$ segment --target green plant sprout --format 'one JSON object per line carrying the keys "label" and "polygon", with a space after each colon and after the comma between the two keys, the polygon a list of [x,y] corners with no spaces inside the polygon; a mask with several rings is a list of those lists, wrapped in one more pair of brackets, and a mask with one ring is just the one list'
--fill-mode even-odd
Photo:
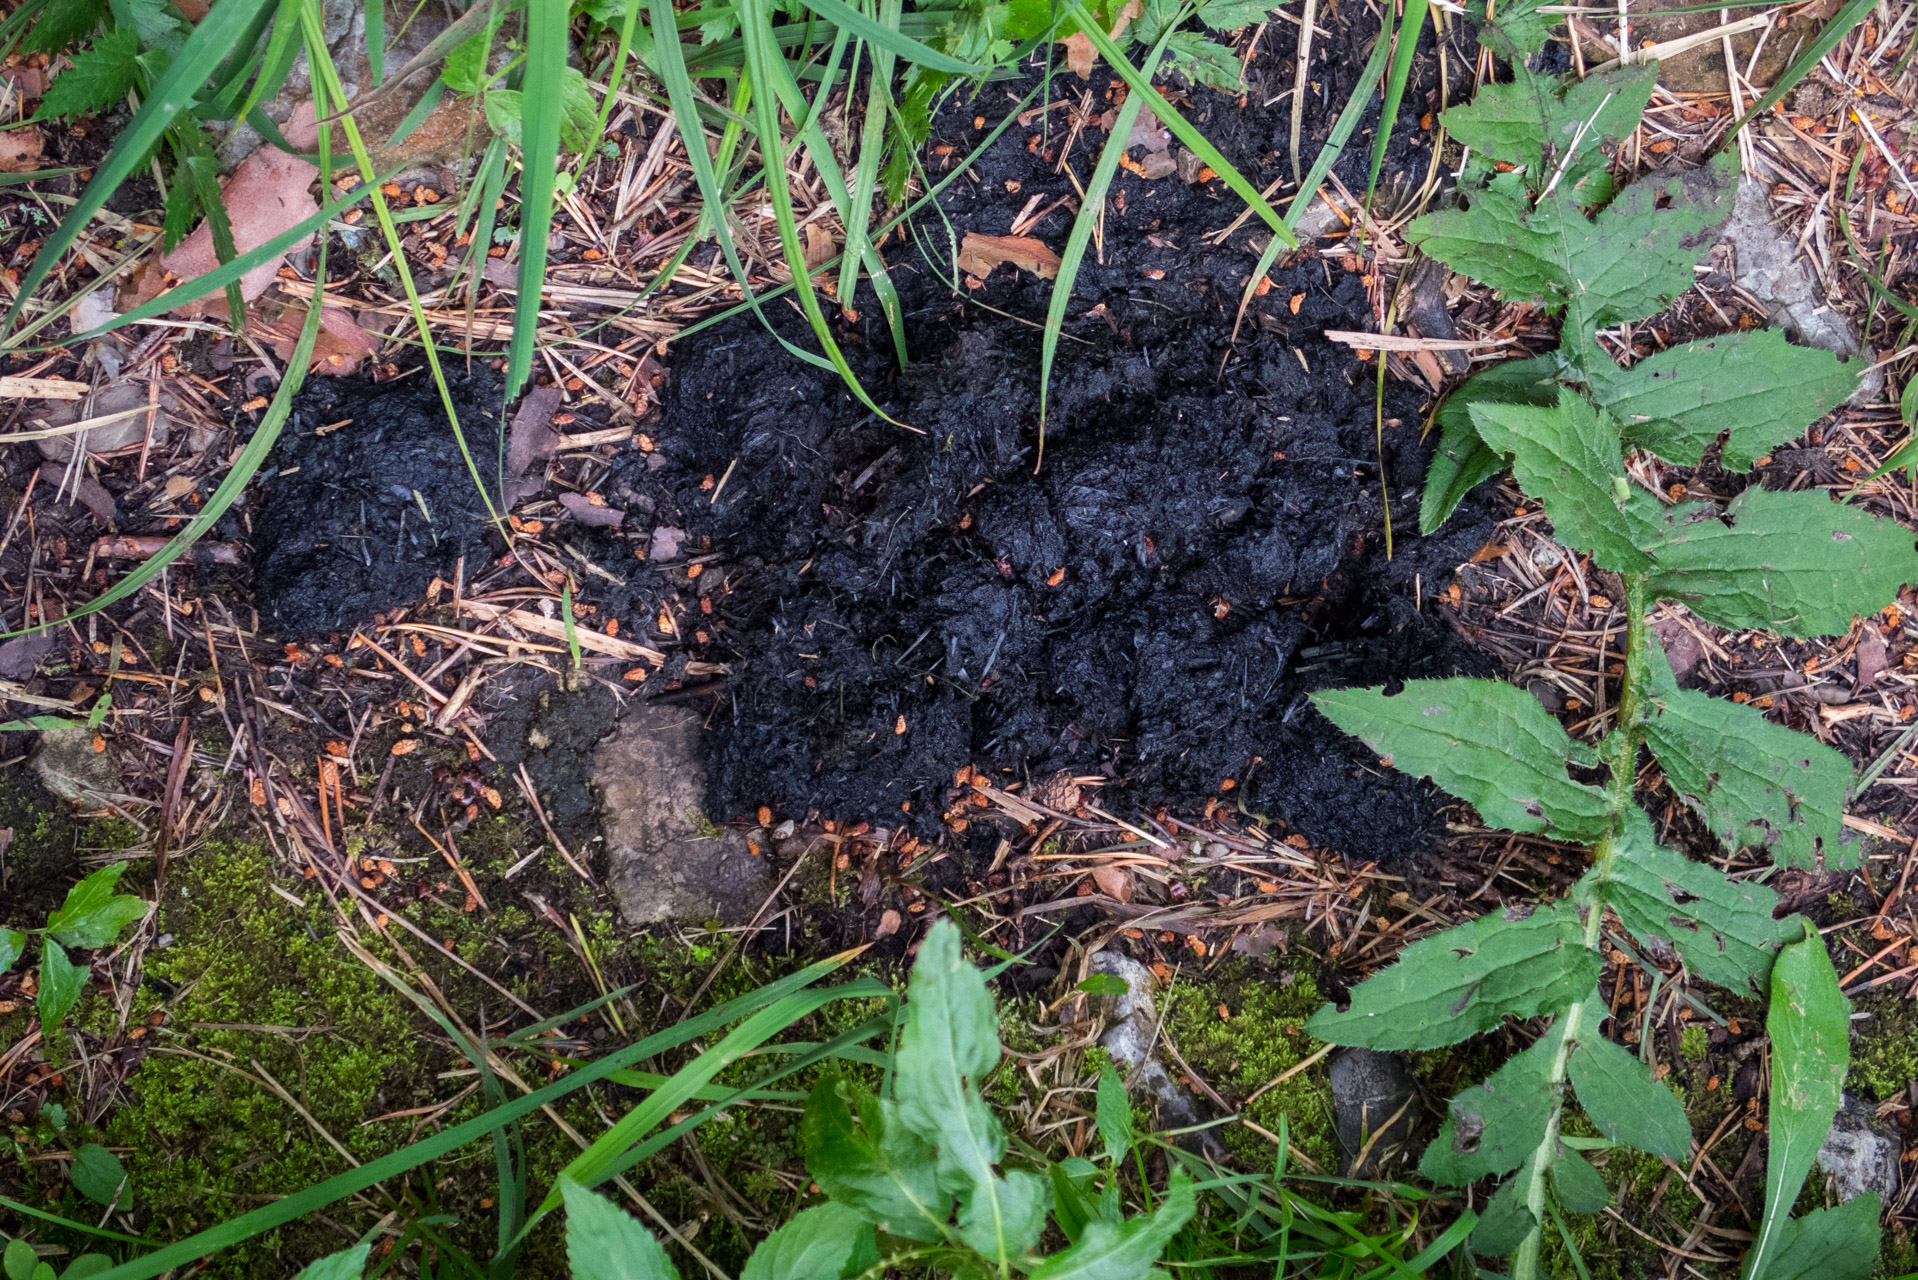
{"label": "green plant sprout", "polygon": [[1698,340],[1620,368],[1597,342],[1598,329],[1650,316],[1683,291],[1731,210],[1737,167],[1725,156],[1692,173],[1655,172],[1614,192],[1602,146],[1634,131],[1659,74],[1655,62],[1580,79],[1535,76],[1524,61],[1545,42],[1544,20],[1525,5],[1502,7],[1482,38],[1514,63],[1511,83],[1485,85],[1472,104],[1446,112],[1445,128],[1473,154],[1460,186],[1466,206],[1417,219],[1408,235],[1426,253],[1502,292],[1563,313],[1563,340],[1555,353],[1496,366],[1469,379],[1437,413],[1443,437],[1423,498],[1422,527],[1434,529],[1475,484],[1509,465],[1521,489],[1545,508],[1559,539],[1624,578],[1626,654],[1613,727],[1595,746],[1574,739],[1527,692],[1497,680],[1449,679],[1317,694],[1318,707],[1393,764],[1473,804],[1488,825],[1593,847],[1592,867],[1563,901],[1503,909],[1413,945],[1396,964],[1356,987],[1347,1010],[1322,1009],[1307,1029],[1333,1043],[1409,1051],[1457,1043],[1515,1018],[1551,1017],[1546,1033],[1482,1084],[1460,1094],[1420,1166],[1434,1181],[1458,1186],[1506,1174],[1471,1235],[1474,1251],[1510,1258],[1515,1280],[1535,1280],[1548,1222],[1577,1254],[1560,1212],[1599,1213],[1609,1196],[1600,1175],[1559,1134],[1568,1087],[1607,1141],[1682,1162],[1693,1141],[1682,1105],[1639,1059],[1603,1037],[1600,940],[1609,919],[1635,938],[1663,938],[1697,978],[1770,1000],[1770,1140],[1765,1213],[1745,1262],[1745,1280],[1863,1280],[1877,1252],[1877,1197],[1788,1217],[1837,1109],[1848,1060],[1848,1010],[1820,935],[1802,916],[1777,921],[1773,891],[1662,847],[1633,790],[1646,749],[1674,791],[1729,848],[1761,847],[1779,867],[1857,866],[1841,825],[1853,770],[1840,753],[1742,706],[1680,688],[1646,620],[1654,600],[1676,601],[1716,624],[1803,636],[1839,634],[1918,576],[1911,531],[1815,493],[1748,488],[1729,502],[1670,505],[1627,472],[1627,448],[1694,465],[1717,442],[1723,468],[1735,472],[1844,402],[1857,375],[1834,357],[1763,330]]}
{"label": "green plant sprout", "polygon": [[127,865],[122,862],[103,867],[73,887],[59,909],[49,916],[44,927],[28,931],[0,927],[0,973],[7,972],[26,950],[29,932],[42,936],[36,1003],[44,1036],[50,1036],[83,992],[89,974],[88,966],[74,963],[67,951],[95,949],[113,945],[124,928],[145,917],[149,904],[139,897],[114,892]]}

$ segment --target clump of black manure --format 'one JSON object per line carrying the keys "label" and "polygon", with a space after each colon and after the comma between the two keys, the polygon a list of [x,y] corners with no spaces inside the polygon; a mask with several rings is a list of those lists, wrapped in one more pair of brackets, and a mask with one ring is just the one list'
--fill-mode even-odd
{"label": "clump of black manure", "polygon": [[[256,589],[264,626],[282,639],[302,640],[351,629],[382,611],[417,600],[434,576],[450,578],[460,555],[480,548],[488,520],[485,504],[462,460],[434,382],[422,372],[400,382],[376,383],[357,378],[314,378],[302,390],[254,495],[253,531],[256,555]],[[450,382],[463,433],[485,475],[499,448],[498,385],[482,372]]]}

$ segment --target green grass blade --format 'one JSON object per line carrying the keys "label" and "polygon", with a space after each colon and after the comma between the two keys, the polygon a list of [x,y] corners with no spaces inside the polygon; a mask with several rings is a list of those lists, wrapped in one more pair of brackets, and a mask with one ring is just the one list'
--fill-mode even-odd
{"label": "green grass blade", "polygon": [[[656,71],[667,90],[669,102],[702,199],[701,220],[689,242],[698,239],[710,228],[747,305],[790,354],[821,368],[834,367],[826,358],[793,344],[774,331],[750,285],[748,272],[740,260],[725,215],[726,199],[704,141],[704,128],[698,108],[698,96],[688,72],[677,34],[671,0],[649,0],[655,41]],[[751,91],[743,78],[735,99],[742,110]],[[728,158],[727,138],[722,138],[721,160]],[[735,127],[729,123],[728,135],[736,140]]]}
{"label": "green grass blade", "polygon": [[516,399],[529,380],[541,301],[559,155],[564,73],[566,69],[570,8],[565,0],[529,0],[528,10],[520,189],[521,235],[517,293],[504,390],[505,400]]}
{"label": "green grass blade", "polygon": [[1385,83],[1384,99],[1368,177],[1365,202],[1369,207],[1410,74],[1417,45],[1427,17],[1430,0],[1405,0],[1405,9]]}
{"label": "green grass blade", "polygon": [[189,107],[202,85],[233,48],[266,0],[220,0],[191,33],[174,61],[117,140],[95,176],[67,216],[45,241],[21,283],[0,330],[11,330],[25,301],[32,296],[98,210],[134,173],[179,114]]}
{"label": "green grass blade", "polygon": [[[1125,153],[1135,121],[1144,105],[1145,95],[1134,90],[1121,105],[1085,189],[1084,199],[1071,230],[1052,289],[1042,339],[1039,429],[1036,465],[1043,463],[1048,383],[1073,287],[1121,156]],[[1168,23],[1145,60],[1145,77],[1149,79],[1162,59],[1167,42],[1178,23]]]}
{"label": "green grass blade", "polygon": [[618,90],[632,43],[641,6],[637,0],[628,0],[615,52],[607,73],[607,89],[595,120],[590,142],[582,156],[580,167],[581,173],[597,151],[618,94]]}
{"label": "green grass blade", "polygon": [[[870,210],[876,187],[878,170],[885,143],[885,125],[895,61],[894,56],[882,47],[875,46],[870,51],[871,71],[850,202],[854,212]],[[868,218],[861,216],[846,223],[847,236],[838,288],[842,305],[850,304],[856,285],[858,265],[869,239]],[[881,24],[896,26],[903,7],[902,0],[882,0],[878,19]]]}
{"label": "green grass blade", "polygon": [[1850,0],[1826,24],[1770,88],[1726,133],[1714,150],[1721,149],[1753,119],[1769,110],[1811,73],[1825,56],[1875,9],[1877,0]]}
{"label": "green grass blade", "polygon": [[553,1186],[528,1226],[561,1204],[559,1184],[569,1179],[589,1189],[611,1177],[620,1156],[698,1088],[790,1026],[833,1001],[856,998],[891,998],[892,990],[876,980],[862,979],[836,987],[798,992],[753,1014],[717,1043],[700,1054],[625,1115],[555,1176]]}
{"label": "green grass blade", "polygon": [[731,1022],[756,1013],[826,977],[852,959],[857,952],[842,952],[700,1015],[690,1018],[570,1073],[554,1083],[409,1146],[150,1254],[102,1273],[93,1280],[149,1280],[289,1222],[488,1136],[492,1131],[626,1067],[689,1042]]}
{"label": "green grass blade", "polygon": [[806,7],[843,30],[892,55],[928,69],[963,76],[983,76],[989,68],[950,56],[903,34],[896,26],[887,26],[868,17],[841,0],[802,0]]}
{"label": "green grass blade", "polygon": [[372,88],[379,88],[385,77],[385,9],[383,0],[364,0],[365,36]]}
{"label": "green grass blade", "polygon": [[1192,125],[1151,86],[1149,74],[1141,74],[1095,20],[1086,12],[1084,0],[1071,0],[1071,12],[1078,20],[1078,26],[1090,39],[1102,58],[1119,74],[1133,94],[1141,96],[1160,121],[1222,178],[1275,233],[1294,246],[1297,242],[1290,228],[1253,185]]}
{"label": "green grass blade", "polygon": [[235,118],[246,119],[262,100],[278,92],[296,56],[301,29],[298,13],[302,0],[279,0],[273,27],[262,60],[262,68],[242,104],[234,113]]}
{"label": "green grass blade", "polygon": [[[740,0],[740,17],[749,71],[759,88],[753,104],[762,162],[761,168],[787,264],[801,308],[828,360],[848,387],[867,408],[890,423],[893,419],[879,408],[852,371],[834,338],[818,301],[799,236],[797,221],[785,170],[779,95],[767,86],[778,86],[789,70],[770,36],[772,23],[768,0]],[[836,174],[836,162],[819,166],[822,179],[829,172]]]}

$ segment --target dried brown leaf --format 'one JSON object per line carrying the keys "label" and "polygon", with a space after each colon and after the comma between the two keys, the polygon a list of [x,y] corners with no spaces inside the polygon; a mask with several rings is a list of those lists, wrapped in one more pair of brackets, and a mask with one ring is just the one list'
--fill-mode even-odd
{"label": "dried brown leaf", "polygon": [[959,270],[983,279],[998,266],[1007,263],[1045,279],[1057,277],[1060,264],[1060,257],[1043,242],[1033,237],[1017,236],[988,236],[968,231],[962,243],[958,260]]}

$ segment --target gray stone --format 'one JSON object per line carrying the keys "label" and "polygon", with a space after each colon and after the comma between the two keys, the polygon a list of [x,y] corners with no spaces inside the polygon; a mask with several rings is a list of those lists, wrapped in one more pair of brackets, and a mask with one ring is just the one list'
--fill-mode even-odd
{"label": "gray stone", "polygon": [[1888,1204],[1898,1189],[1902,1142],[1896,1133],[1878,1123],[1873,1107],[1846,1092],[1831,1129],[1817,1156],[1818,1166],[1830,1177],[1832,1190],[1843,1202],[1874,1191]]}
{"label": "gray stone", "polygon": [[[1795,238],[1775,225],[1765,182],[1748,176],[1741,180],[1733,216],[1723,236],[1733,249],[1735,282],[1766,305],[1789,338],[1806,345],[1829,351],[1863,367],[1872,362],[1862,359],[1864,349],[1849,319],[1830,304],[1798,248]],[[1874,369],[1864,374],[1852,399],[1855,404],[1874,399],[1883,388],[1883,369]]]}
{"label": "gray stone", "polygon": [[1328,1066],[1336,1132],[1346,1158],[1346,1176],[1373,1179],[1392,1164],[1403,1162],[1418,1113],[1416,1087],[1397,1055],[1360,1048],[1346,1048],[1331,1057]]}
{"label": "gray stone", "polygon": [[[61,462],[72,458],[78,441],[89,452],[106,453],[140,443],[146,436],[148,415],[144,412],[149,402],[148,384],[143,377],[110,383],[78,401],[54,402],[42,416],[48,427],[66,426],[81,421],[123,413],[129,416],[75,433],[44,438],[36,442],[43,456]],[[174,403],[171,394],[161,393],[159,409],[153,414],[153,443],[157,448],[168,442],[170,420],[167,408]]]}
{"label": "gray stone", "polygon": [[32,766],[50,792],[68,801],[94,803],[121,790],[121,778],[117,764],[108,752],[93,750],[94,731],[84,728],[44,730],[32,759]]}
{"label": "gray stone", "polygon": [[[1115,1066],[1126,1076],[1132,1089],[1144,1091],[1155,1102],[1162,1127],[1184,1128],[1201,1123],[1204,1117],[1192,1096],[1173,1079],[1155,1053],[1159,1022],[1152,999],[1152,975],[1141,963],[1111,950],[1102,950],[1091,956],[1090,967],[1094,972],[1120,977],[1127,985],[1127,993],[1113,997],[1112,1019],[1101,1040]],[[1223,1150],[1209,1130],[1191,1136],[1199,1141],[1184,1145],[1220,1155]]]}
{"label": "gray stone", "polygon": [[635,703],[624,712],[616,730],[595,749],[593,775],[602,800],[602,824],[613,890],[625,921],[636,926],[675,920],[746,923],[774,886],[768,859],[750,852],[744,832],[715,826],[703,813],[708,778],[699,753],[700,713],[687,707]]}

